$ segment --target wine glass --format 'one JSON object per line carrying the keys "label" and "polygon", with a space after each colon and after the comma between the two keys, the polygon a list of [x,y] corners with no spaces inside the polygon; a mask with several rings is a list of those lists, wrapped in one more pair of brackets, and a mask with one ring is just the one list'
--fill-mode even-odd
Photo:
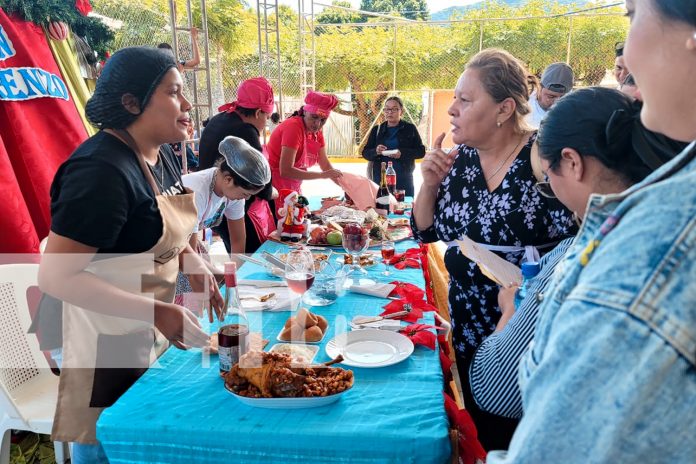
{"label": "wine glass", "polygon": [[381,248],[381,254],[385,264],[386,268],[382,275],[387,276],[391,276],[390,267],[390,260],[394,257],[395,251],[395,246],[393,241],[387,240],[383,240]]}
{"label": "wine glass", "polygon": [[368,272],[360,266],[360,256],[366,251],[369,246],[369,232],[357,223],[349,223],[343,227],[343,237],[342,242],[344,250],[352,257],[352,263],[347,275],[346,286],[376,283],[370,279],[367,279]]}
{"label": "wine glass", "polygon": [[297,311],[301,304],[304,293],[313,285],[315,277],[315,271],[314,258],[310,250],[299,248],[289,252],[286,259],[284,276],[290,291],[300,296],[293,310]]}

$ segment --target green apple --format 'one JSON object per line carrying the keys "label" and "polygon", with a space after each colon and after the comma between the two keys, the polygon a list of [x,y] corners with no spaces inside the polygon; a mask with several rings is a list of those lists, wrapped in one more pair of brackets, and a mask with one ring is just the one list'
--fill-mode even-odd
{"label": "green apple", "polygon": [[335,230],[328,233],[326,239],[327,237],[327,243],[331,245],[341,245],[343,236],[341,232],[339,231],[335,231]]}

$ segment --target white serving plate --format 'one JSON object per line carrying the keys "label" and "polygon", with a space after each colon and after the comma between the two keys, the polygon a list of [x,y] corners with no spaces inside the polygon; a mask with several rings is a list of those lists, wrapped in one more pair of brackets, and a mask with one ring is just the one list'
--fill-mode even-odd
{"label": "white serving plate", "polygon": [[410,339],[399,333],[391,331],[370,329],[364,329],[339,335],[328,342],[325,350],[328,356],[333,359],[340,354],[344,359],[340,364],[356,367],[373,368],[384,367],[396,364],[408,358],[414,352],[414,346]]}
{"label": "white serving plate", "polygon": [[339,400],[341,396],[350,391],[352,387],[340,393],[323,397],[278,398],[250,398],[236,394],[225,385],[226,390],[235,397],[242,403],[248,406],[253,407],[269,409],[296,409],[311,408],[323,406],[333,403]]}

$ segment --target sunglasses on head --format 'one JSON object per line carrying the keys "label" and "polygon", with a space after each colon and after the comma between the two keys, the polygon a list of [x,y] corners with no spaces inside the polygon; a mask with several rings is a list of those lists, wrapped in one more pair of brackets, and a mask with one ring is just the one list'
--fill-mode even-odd
{"label": "sunglasses on head", "polygon": [[562,93],[566,93],[567,89],[565,85],[559,84],[551,84],[546,87],[550,91]]}

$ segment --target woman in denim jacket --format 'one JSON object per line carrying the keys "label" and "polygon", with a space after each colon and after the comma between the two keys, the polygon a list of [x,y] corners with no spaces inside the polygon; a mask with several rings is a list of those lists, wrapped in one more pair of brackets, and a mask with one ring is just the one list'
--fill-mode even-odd
{"label": "woman in denim jacket", "polygon": [[[696,421],[696,268],[696,153],[693,142],[677,157],[644,180],[621,194],[591,197],[579,236],[562,263],[563,269],[544,296],[533,344],[521,361],[520,374],[524,415],[507,452],[489,453],[488,463],[588,462],[695,463],[696,443],[693,432]],[[696,139],[696,86],[692,85],[696,69],[696,0],[627,0],[626,5],[632,23],[625,50],[626,59],[645,101],[640,118],[647,128],[684,142]]]}
{"label": "woman in denim jacket", "polygon": [[[656,136],[647,132],[637,119],[641,108],[633,99],[616,90],[599,87],[577,90],[563,98],[552,108],[542,124],[542,129],[537,140],[543,165],[546,169],[548,179],[554,177],[561,181],[556,185],[559,200],[579,217],[583,217],[588,199],[592,193],[603,194],[618,193],[643,179],[654,170],[642,157],[648,160],[674,156],[685,147],[683,143],[672,149],[672,143],[653,144],[648,155],[637,153],[631,142],[633,136],[650,137],[658,142]],[[478,349],[470,366],[470,384],[462,387],[470,388],[477,407],[496,415],[514,419],[522,418],[522,405],[516,370],[522,355],[532,339],[541,299],[559,263],[574,240],[570,238],[563,241],[540,261],[541,271],[530,283],[530,290],[516,311],[514,303],[515,287],[501,289],[498,297],[499,305],[503,313],[494,334],[487,338]],[[544,196],[555,197],[547,181],[538,183],[537,187]],[[567,174],[559,177],[554,171]]]}

